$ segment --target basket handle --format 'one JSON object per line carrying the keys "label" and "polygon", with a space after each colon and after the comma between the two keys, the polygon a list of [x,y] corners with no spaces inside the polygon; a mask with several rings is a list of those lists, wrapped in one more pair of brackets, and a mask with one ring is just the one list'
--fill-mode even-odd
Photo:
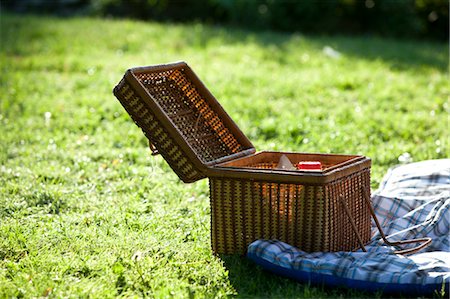
{"label": "basket handle", "polygon": [[149,141],[149,147],[152,153],[150,154],[153,156],[155,156],[159,154],[159,151],[158,150],[150,140]]}
{"label": "basket handle", "polygon": [[[432,239],[428,237],[424,238],[420,238],[393,242],[388,241],[375,214],[374,210],[371,204],[367,190],[367,187],[361,187],[364,197],[366,203],[371,215],[374,220],[377,227],[385,243],[390,246],[395,246],[404,244],[419,243],[423,243],[413,248],[394,251],[395,254],[411,254],[417,252],[426,247],[432,242]],[[352,216],[350,212],[341,195],[340,194],[339,199],[344,208],[345,212],[349,218],[352,228],[358,239],[358,242],[361,248],[365,252],[367,252]]]}
{"label": "basket handle", "polygon": [[379,222],[376,216],[373,208],[367,191],[367,186],[366,188],[362,187],[365,201],[375,222],[378,229],[385,243],[390,246],[395,246],[404,244],[419,243],[423,243],[413,248],[395,251],[394,253],[399,254],[410,254],[415,253],[430,245],[432,241],[432,239],[428,237],[407,240],[403,240],[395,242],[388,241],[386,236],[383,231]]}

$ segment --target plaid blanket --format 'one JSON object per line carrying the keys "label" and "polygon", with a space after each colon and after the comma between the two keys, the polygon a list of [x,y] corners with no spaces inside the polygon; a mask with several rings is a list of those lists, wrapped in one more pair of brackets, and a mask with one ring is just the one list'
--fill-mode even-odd
{"label": "plaid blanket", "polygon": [[431,237],[433,241],[431,245],[418,253],[407,256],[392,253],[397,249],[384,244],[375,226],[373,226],[373,238],[366,248],[369,252],[338,252],[328,253],[322,252],[306,253],[288,244],[275,240],[258,240],[249,245],[248,257],[280,274],[291,273],[286,275],[304,281],[310,281],[335,285],[340,285],[375,290],[380,288],[392,291],[399,290],[406,286],[416,285],[422,287],[417,293],[423,293],[446,286],[447,292],[450,279],[450,159],[419,162],[401,166],[389,170],[379,188],[372,196],[373,207],[385,233],[390,241],[427,237]]}

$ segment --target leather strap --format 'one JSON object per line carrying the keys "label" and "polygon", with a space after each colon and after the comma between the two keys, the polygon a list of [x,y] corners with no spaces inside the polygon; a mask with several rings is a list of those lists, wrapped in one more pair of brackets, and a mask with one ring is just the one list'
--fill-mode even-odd
{"label": "leather strap", "polygon": [[[387,245],[391,246],[395,246],[414,243],[423,243],[413,248],[394,251],[395,254],[412,254],[417,252],[430,245],[432,239],[427,237],[415,239],[405,240],[394,242],[390,242],[387,237],[384,233],[378,220],[376,216],[369,197],[367,187],[362,187],[362,190],[366,204],[369,210],[371,215],[374,220],[383,240]],[[359,244],[361,249],[365,252],[367,252],[350,211],[344,201],[342,195],[340,195],[339,200],[344,208],[345,213],[346,213],[351,224],[352,228],[358,239]]]}

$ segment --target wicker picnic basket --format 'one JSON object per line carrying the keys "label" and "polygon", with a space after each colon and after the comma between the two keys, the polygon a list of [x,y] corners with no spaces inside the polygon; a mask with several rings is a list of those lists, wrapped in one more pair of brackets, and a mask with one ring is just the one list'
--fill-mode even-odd
{"label": "wicker picnic basket", "polygon": [[[370,197],[370,172],[371,162],[369,158],[357,155],[311,154],[303,153],[256,152],[254,147],[186,63],[180,62],[169,64],[129,69],[114,90],[115,95],[148,139],[153,153],[161,155],[183,182],[189,183],[208,177],[210,185],[211,213],[211,240],[213,252],[223,254],[244,254],[249,244],[258,239],[278,239],[307,251],[349,251],[363,246],[371,239],[371,220]],[[281,155],[285,155],[293,162],[319,160],[323,165],[321,172],[275,169]]]}

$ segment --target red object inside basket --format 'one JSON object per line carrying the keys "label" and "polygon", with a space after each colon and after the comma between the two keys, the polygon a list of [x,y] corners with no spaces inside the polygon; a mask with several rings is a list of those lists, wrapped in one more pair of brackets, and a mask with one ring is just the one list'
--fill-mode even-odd
{"label": "red object inside basket", "polygon": [[302,161],[297,164],[297,169],[302,170],[321,170],[322,168],[321,162],[319,161]]}

